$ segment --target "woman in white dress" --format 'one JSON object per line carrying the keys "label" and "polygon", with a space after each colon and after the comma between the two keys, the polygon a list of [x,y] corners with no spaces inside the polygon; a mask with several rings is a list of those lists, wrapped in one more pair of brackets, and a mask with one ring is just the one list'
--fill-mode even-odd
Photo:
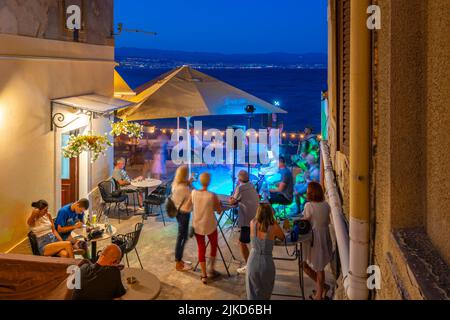
{"label": "woman in white dress", "polygon": [[304,256],[307,260],[304,263],[304,270],[307,275],[316,282],[316,290],[313,292],[314,296],[310,296],[311,299],[320,300],[325,299],[330,288],[325,282],[325,274],[324,270],[327,265],[332,259],[332,243],[329,230],[330,218],[330,207],[324,199],[324,193],[321,185],[315,181],[308,184],[307,195],[307,201],[303,213],[304,219],[311,223],[313,238],[310,246],[304,245]]}

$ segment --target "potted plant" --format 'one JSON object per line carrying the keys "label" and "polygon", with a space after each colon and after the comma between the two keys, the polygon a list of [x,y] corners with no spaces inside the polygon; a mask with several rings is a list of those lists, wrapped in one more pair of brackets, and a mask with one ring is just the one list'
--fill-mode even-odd
{"label": "potted plant", "polygon": [[143,126],[138,123],[132,122],[128,122],[126,118],[125,117],[122,121],[114,123],[115,122],[111,122],[112,131],[109,133],[113,136],[127,135],[130,138],[135,138],[138,140],[142,139],[143,135]]}
{"label": "potted plant", "polygon": [[100,155],[104,155],[108,147],[112,146],[112,144],[109,140],[107,134],[103,135],[97,135],[90,132],[85,135],[71,135],[69,139],[68,144],[63,149],[63,156],[66,158],[74,158],[78,157],[81,153],[87,151],[92,153],[91,163],[92,162],[96,161]]}

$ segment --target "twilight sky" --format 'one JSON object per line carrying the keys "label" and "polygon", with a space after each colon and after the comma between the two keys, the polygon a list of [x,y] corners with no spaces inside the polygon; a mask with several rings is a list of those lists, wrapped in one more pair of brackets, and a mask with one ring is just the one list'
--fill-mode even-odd
{"label": "twilight sky", "polygon": [[320,52],[325,53],[327,49],[327,0],[115,0],[115,23],[122,22],[125,28],[159,32],[157,36],[149,36],[141,34],[125,33],[116,37],[116,47],[131,47],[191,51],[229,53],[257,53],[278,52],[299,53]]}

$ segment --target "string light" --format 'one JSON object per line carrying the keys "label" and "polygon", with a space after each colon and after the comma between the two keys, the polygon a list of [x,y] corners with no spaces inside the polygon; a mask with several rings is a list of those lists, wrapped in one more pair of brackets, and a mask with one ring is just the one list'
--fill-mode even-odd
{"label": "string light", "polygon": [[[184,129],[176,129],[162,128],[158,128],[155,126],[150,127],[149,125],[149,133],[153,134],[158,130],[164,134],[168,132],[173,133],[175,132],[182,133]],[[294,139],[298,138],[302,140],[307,136],[303,133],[298,133],[282,132],[281,134],[282,138],[290,137],[290,139]],[[214,137],[216,137],[219,133],[222,137],[226,135],[225,131],[213,131],[209,134]],[[253,131],[245,133],[247,137],[253,136],[254,137],[258,137],[260,136],[258,132]],[[196,135],[200,134],[202,132],[199,130],[195,130],[192,127],[189,131],[190,133],[194,133],[194,131]],[[323,138],[324,137],[320,134],[317,135],[317,140],[322,140]],[[205,130],[203,132],[204,136],[208,136],[208,132],[209,131]]]}

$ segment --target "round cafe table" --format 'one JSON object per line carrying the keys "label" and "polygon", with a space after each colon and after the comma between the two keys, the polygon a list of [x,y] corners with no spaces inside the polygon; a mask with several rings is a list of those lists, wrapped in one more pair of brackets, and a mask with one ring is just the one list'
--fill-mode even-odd
{"label": "round cafe table", "polygon": [[[160,281],[155,275],[145,270],[134,268],[125,268],[122,272],[122,282],[127,291],[125,295],[120,298],[123,300],[153,300],[159,295],[161,286]],[[132,277],[136,278],[136,282],[132,284],[128,283],[127,278]]]}
{"label": "round cafe table", "polygon": [[106,240],[110,238],[114,235],[116,234],[117,230],[114,226],[111,225],[112,233],[108,233],[106,230],[105,224],[97,224],[97,227],[104,230],[103,234],[101,237],[94,239],[89,240],[88,237],[88,233],[85,227],[77,229],[74,229],[71,233],[72,238],[75,238],[73,239],[84,237],[82,238],[88,239],[87,241],[91,243],[91,261],[95,263],[97,258],[97,242],[100,241]]}
{"label": "round cafe table", "polygon": [[155,188],[161,185],[163,181],[155,179],[151,179],[147,178],[148,179],[140,180],[135,180],[131,181],[131,185],[134,187],[142,189],[144,189],[145,197],[146,198],[147,198],[149,191],[150,188]]}
{"label": "round cafe table", "polygon": [[147,189],[157,187],[162,184],[162,181],[155,179],[145,179],[143,180],[135,180],[131,181],[131,185],[135,187],[140,188]]}

